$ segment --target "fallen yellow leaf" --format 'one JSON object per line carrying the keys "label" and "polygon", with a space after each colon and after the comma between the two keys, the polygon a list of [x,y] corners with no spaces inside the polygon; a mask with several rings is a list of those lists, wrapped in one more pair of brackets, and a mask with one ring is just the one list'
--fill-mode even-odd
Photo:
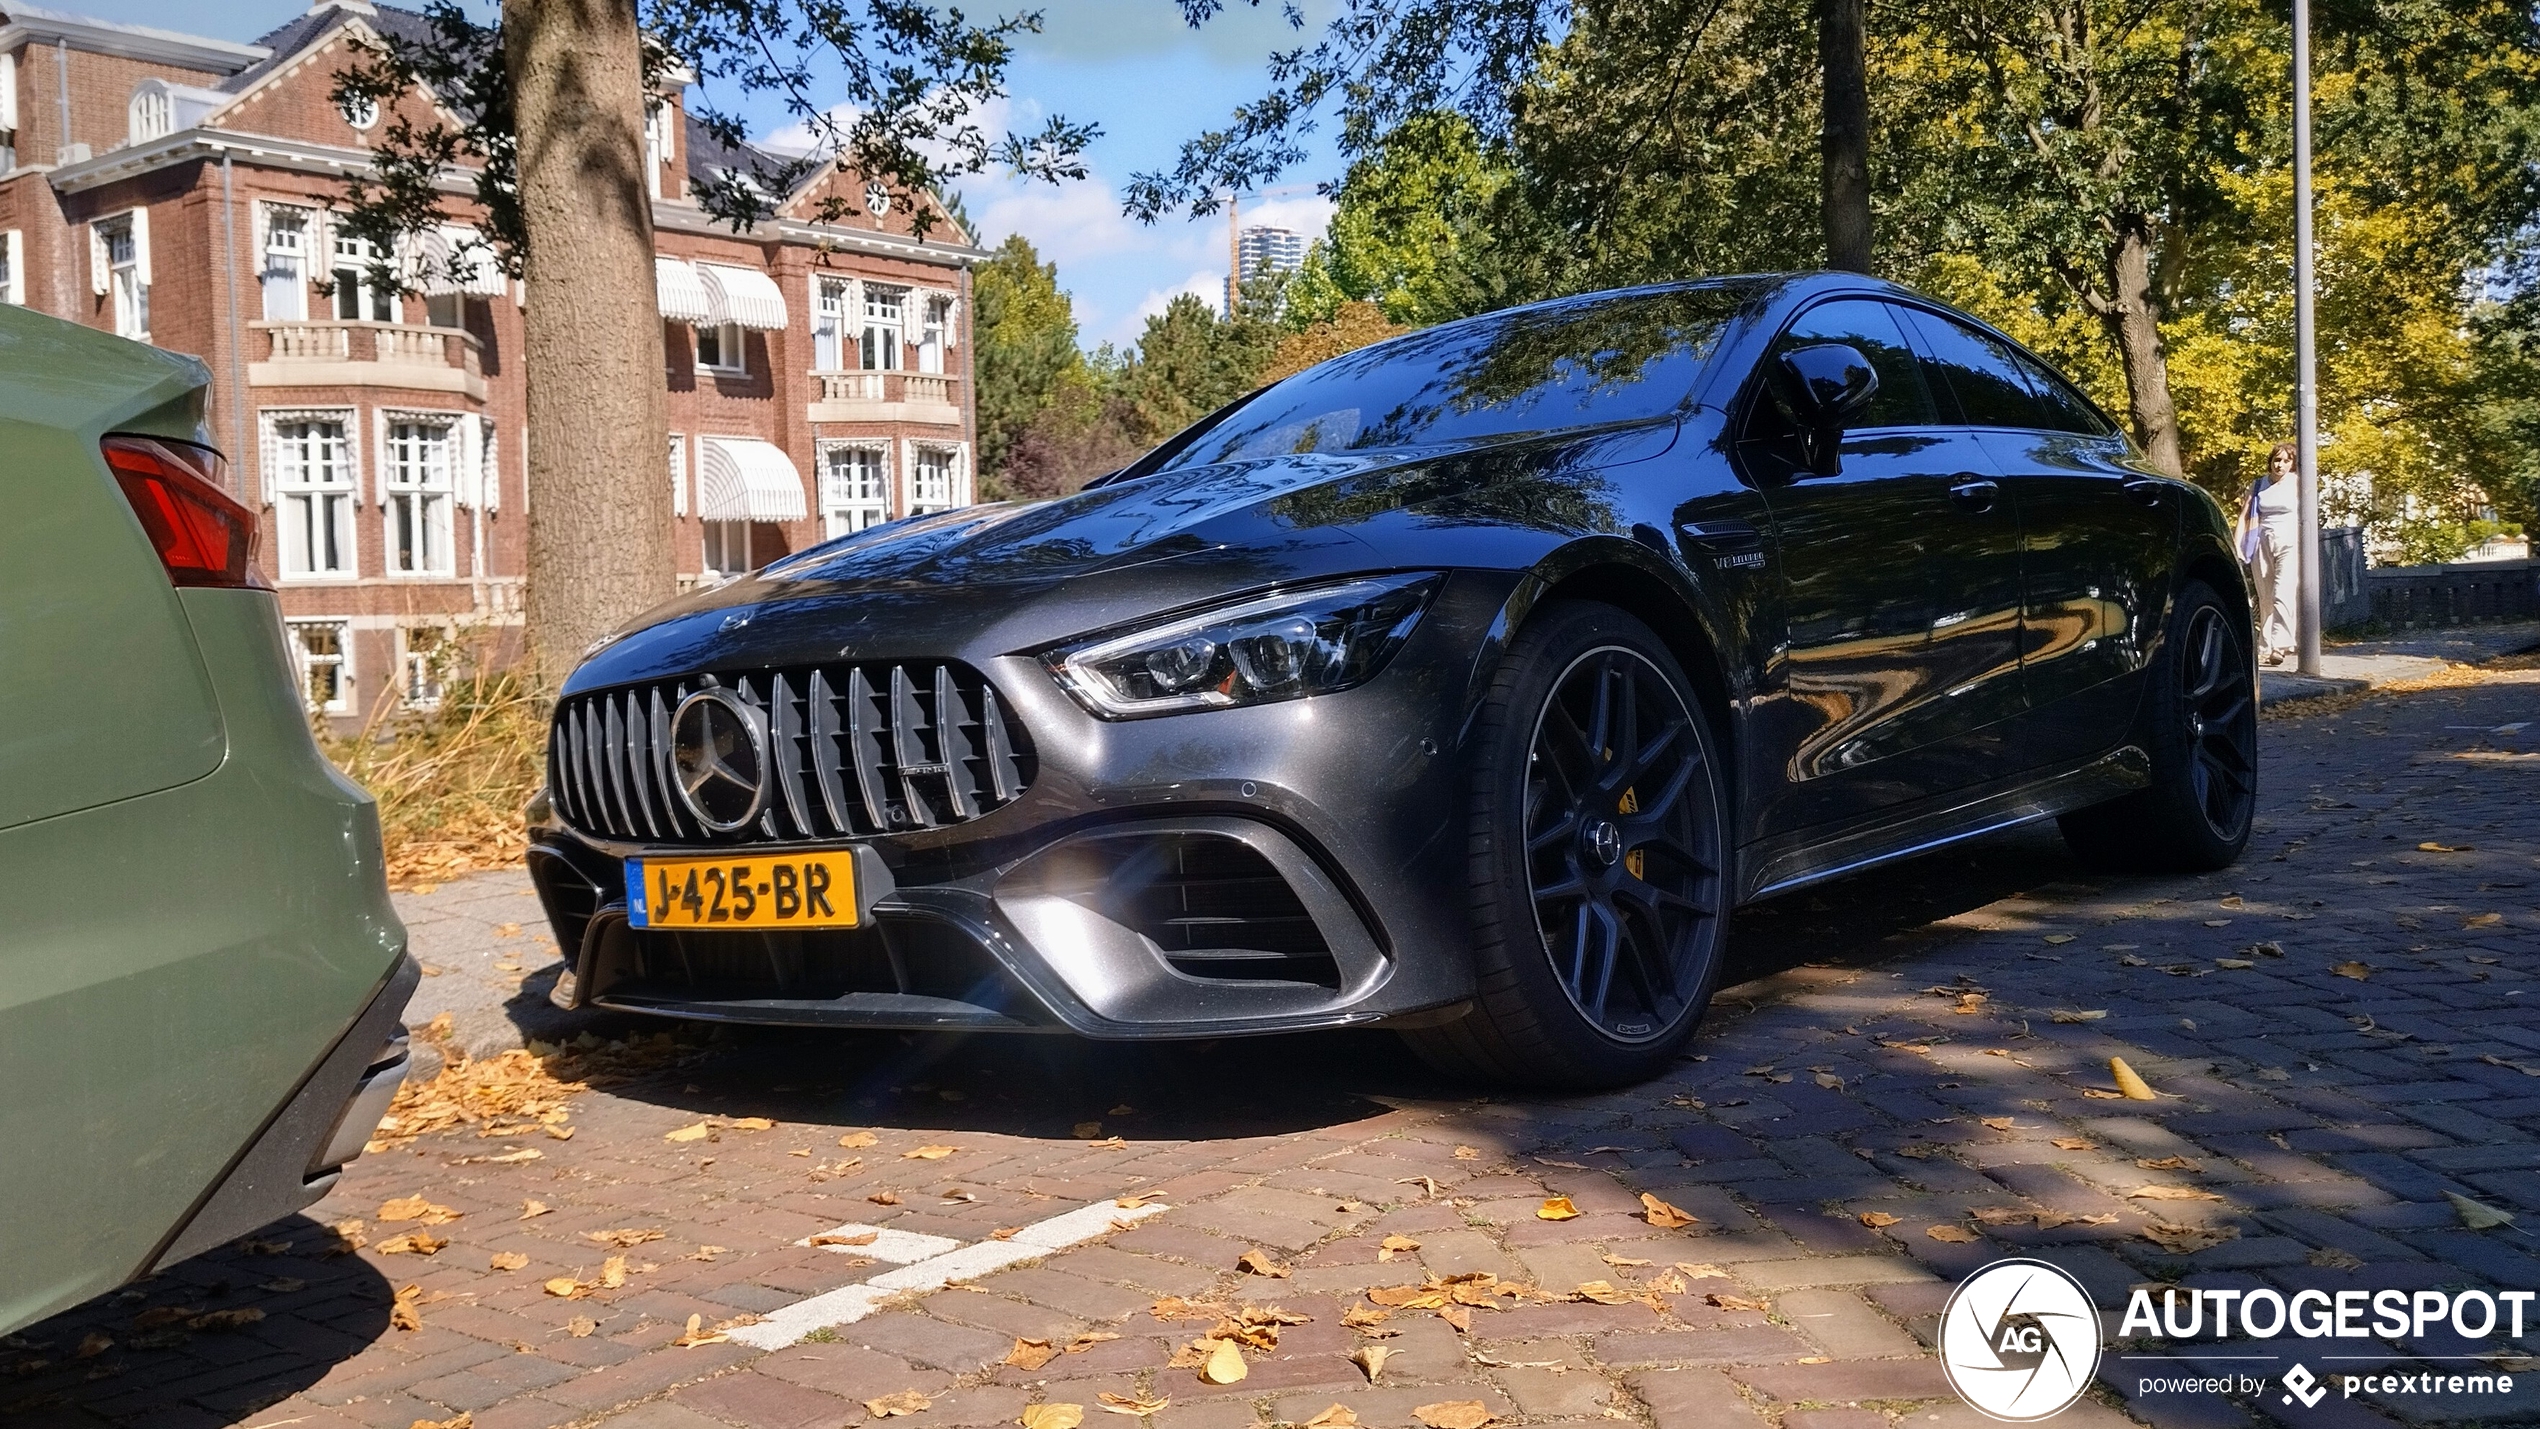
{"label": "fallen yellow leaf", "polygon": [[719,1330],[707,1330],[702,1327],[702,1315],[693,1313],[688,1319],[683,1334],[671,1342],[672,1347],[688,1348],[727,1342],[729,1337]]}
{"label": "fallen yellow leaf", "polygon": [[624,1249],[664,1239],[667,1233],[659,1229],[621,1228],[582,1233],[582,1238],[595,1244]]}
{"label": "fallen yellow leaf", "polygon": [[2178,1201],[2201,1200],[2219,1201],[2224,1198],[2218,1194],[2193,1187],[2163,1184],[2148,1184],[2128,1193],[2129,1198]]}
{"label": "fallen yellow leaf", "polygon": [[938,1160],[946,1158],[958,1151],[957,1147],[945,1145],[927,1145],[903,1152],[902,1159]]}
{"label": "fallen yellow leaf", "polygon": [[1861,1224],[1869,1228],[1878,1229],[1900,1223],[1900,1217],[1880,1211],[1864,1211],[1859,1214],[1858,1219]]}
{"label": "fallen yellow leaf", "polygon": [[2072,1136],[2054,1138],[2050,1143],[2058,1149],[2073,1151],[2095,1150],[2098,1144],[2086,1137]]}
{"label": "fallen yellow leaf", "polygon": [[1481,1400],[1468,1400],[1436,1403],[1415,1407],[1413,1416],[1429,1429],[1480,1429],[1496,1417]]}
{"label": "fallen yellow leaf", "polygon": [[692,1142],[704,1139],[711,1135],[712,1129],[707,1123],[700,1122],[665,1133],[663,1139],[673,1142]]}
{"label": "fallen yellow leaf", "polygon": [[1604,1280],[1599,1279],[1581,1283],[1572,1292],[1572,1299],[1607,1305],[1620,1305],[1632,1303],[1635,1297]]}
{"label": "fallen yellow leaf", "polygon": [[1169,1406],[1171,1401],[1167,1396],[1135,1397],[1105,1391],[1098,1396],[1101,1407],[1107,1412],[1139,1416],[1151,1415]]}
{"label": "fallen yellow leaf", "polygon": [[841,1136],[836,1144],[842,1148],[857,1149],[872,1147],[878,1143],[878,1136],[872,1131],[858,1131]]}
{"label": "fallen yellow leaf", "polygon": [[523,1209],[519,1219],[524,1220],[548,1214],[551,1209],[544,1203],[531,1198],[523,1201]]}
{"label": "fallen yellow leaf", "polygon": [[911,1389],[865,1401],[865,1406],[869,1414],[877,1418],[897,1417],[917,1414],[931,1407],[932,1399],[922,1392]]}
{"label": "fallen yellow leaf", "polygon": [[1303,1423],[1303,1429],[1358,1429],[1360,1422],[1355,1412],[1343,1404],[1335,1403]]}
{"label": "fallen yellow leaf", "polygon": [[419,1194],[384,1202],[375,1217],[382,1222],[415,1221],[425,1225],[445,1224],[459,1218],[462,1213],[445,1206],[433,1204]]}
{"label": "fallen yellow leaf", "polygon": [[1350,1355],[1350,1360],[1361,1368],[1371,1385],[1379,1379],[1384,1363],[1394,1354],[1391,1349],[1382,1345],[1363,1345]]}
{"label": "fallen yellow leaf", "polygon": [[1546,1198],[1536,1212],[1538,1218],[1550,1221],[1559,1221],[1576,1218],[1580,1213],[1570,1198],[1565,1195]]}
{"label": "fallen yellow leaf", "polygon": [[508,1272],[524,1268],[529,1264],[529,1258],[525,1253],[513,1252],[497,1252],[491,1255],[489,1263],[492,1270]]}
{"label": "fallen yellow leaf", "polygon": [[418,1331],[422,1326],[418,1308],[422,1293],[419,1284],[409,1284],[394,1292],[390,1320],[392,1327],[405,1331]]}
{"label": "fallen yellow leaf", "polygon": [[1007,1365],[1026,1370],[1037,1370],[1051,1361],[1058,1353],[1051,1340],[1043,1338],[1017,1338],[1004,1361]]}
{"label": "fallen yellow leaf", "polygon": [[1646,1222],[1655,1227],[1672,1229],[1697,1224],[1699,1218],[1649,1193],[1643,1192],[1640,1196]]}
{"label": "fallen yellow leaf", "polygon": [[1078,1429],[1084,1418],[1084,1406],[1072,1403],[1045,1403],[1026,1407],[1019,1416],[1018,1423],[1025,1429]]}
{"label": "fallen yellow leaf", "polygon": [[2332,966],[2329,970],[2335,975],[2359,981],[2367,980],[2374,971],[2370,965],[2358,960],[2350,960]]}
{"label": "fallen yellow leaf", "polygon": [[586,1338],[596,1331],[598,1322],[587,1317],[575,1317],[566,1324],[567,1333],[575,1338]]}
{"label": "fallen yellow leaf", "polygon": [[2112,1057],[2109,1063],[2111,1074],[2119,1093],[2123,1099],[2143,1101],[2157,1100],[2157,1095],[2149,1086],[2122,1057]]}
{"label": "fallen yellow leaf", "polygon": [[867,1230],[855,1232],[821,1233],[808,1238],[808,1244],[812,1247],[837,1246],[861,1246],[874,1244],[878,1239],[878,1231]]}
{"label": "fallen yellow leaf", "polygon": [[1397,1234],[1387,1234],[1380,1243],[1377,1255],[1378,1262],[1389,1262],[1396,1254],[1419,1250],[1420,1242],[1415,1239]]}
{"label": "fallen yellow leaf", "polygon": [[1205,1342],[1212,1345],[1199,1369],[1199,1377],[1205,1382],[1217,1385],[1233,1384],[1242,1380],[1248,1375],[1248,1369],[1236,1341],[1223,1339]]}
{"label": "fallen yellow leaf", "polygon": [[1236,1268],[1245,1273],[1271,1278],[1287,1278],[1290,1274],[1289,1268],[1278,1262],[1265,1252],[1256,1248],[1246,1249],[1239,1257]]}
{"label": "fallen yellow leaf", "polygon": [[434,1236],[427,1232],[419,1230],[375,1243],[372,1248],[382,1254],[416,1253],[427,1256],[435,1255],[449,1244],[446,1239]]}
{"label": "fallen yellow leaf", "polygon": [[1939,1242],[1956,1244],[1976,1241],[1980,1237],[1974,1232],[1954,1224],[1943,1223],[1933,1225],[1927,1229],[1926,1233],[1929,1238]]}
{"label": "fallen yellow leaf", "polygon": [[2445,1195],[2454,1208],[2459,1219],[2466,1228],[2480,1230],[2513,1225],[2515,1218],[2513,1214],[2471,1199],[2454,1192],[2446,1191]]}
{"label": "fallen yellow leaf", "polygon": [[2109,1015],[2106,1009],[2053,1009],[2050,1013],[2051,1020],[2056,1023],[2070,1024],[2087,1023],[2105,1019]]}

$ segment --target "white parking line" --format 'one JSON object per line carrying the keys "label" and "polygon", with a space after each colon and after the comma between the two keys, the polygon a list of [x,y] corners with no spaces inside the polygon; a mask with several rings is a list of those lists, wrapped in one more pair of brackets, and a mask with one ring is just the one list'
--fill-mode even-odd
{"label": "white parking line", "polygon": [[[844,1243],[833,1242],[819,1247],[834,1252],[884,1261],[894,1265],[906,1265],[944,1254],[964,1243],[950,1238],[854,1223],[849,1223],[794,1242],[798,1246],[810,1246],[815,1239],[844,1238]],[[852,1243],[868,1236],[873,1237],[860,1243]]]}
{"label": "white parking line", "polygon": [[1124,1208],[1107,1199],[1026,1226],[1006,1240],[988,1240],[965,1245],[944,1238],[851,1224],[823,1234],[860,1234],[871,1229],[879,1232],[873,1245],[822,1247],[884,1260],[899,1260],[899,1253],[927,1243],[946,1247],[863,1282],[814,1296],[765,1314],[757,1323],[728,1329],[730,1339],[770,1351],[792,1345],[816,1329],[860,1321],[897,1297],[936,1290],[1060,1251],[1103,1235],[1120,1222],[1134,1222],[1169,1209],[1160,1203]]}

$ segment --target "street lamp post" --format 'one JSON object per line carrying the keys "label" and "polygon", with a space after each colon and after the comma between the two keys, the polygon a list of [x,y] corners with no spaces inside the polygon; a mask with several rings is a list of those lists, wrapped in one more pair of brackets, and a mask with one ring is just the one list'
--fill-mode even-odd
{"label": "street lamp post", "polygon": [[2292,27],[2297,385],[2297,517],[2296,596],[2297,670],[2306,676],[2321,674],[2321,557],[2316,456],[2317,426],[2311,154],[2310,37],[2309,0],[2292,0]]}

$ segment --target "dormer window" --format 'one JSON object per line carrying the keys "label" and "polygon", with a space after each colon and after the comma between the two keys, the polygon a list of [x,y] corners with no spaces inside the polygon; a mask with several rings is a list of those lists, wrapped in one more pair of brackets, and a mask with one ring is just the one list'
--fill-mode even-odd
{"label": "dormer window", "polygon": [[146,80],[133,94],[128,107],[128,141],[133,144],[144,143],[167,135],[174,130],[174,101],[164,84]]}

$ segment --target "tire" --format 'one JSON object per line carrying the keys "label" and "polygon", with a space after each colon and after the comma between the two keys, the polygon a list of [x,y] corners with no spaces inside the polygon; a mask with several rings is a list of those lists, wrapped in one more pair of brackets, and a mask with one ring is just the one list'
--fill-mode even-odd
{"label": "tire", "polygon": [[2103,867],[2138,871],[2209,872],[2236,862],[2250,837],[2257,789],[2257,693],[2248,640],[2249,624],[2202,581],[2188,581],[2181,593],[2147,685],[2142,730],[2151,765],[2149,786],[2115,801],[2060,816],[2059,825],[2070,848],[2085,861]]}
{"label": "tire", "polygon": [[1669,651],[1645,625],[1609,605],[1563,602],[1545,608],[1519,632],[1478,710],[1468,806],[1469,897],[1478,990],[1473,1010],[1456,1022],[1402,1033],[1429,1064],[1459,1079],[1538,1088],[1597,1089],[1643,1081],[1671,1066],[1696,1027],[1720,974],[1729,896],[1726,790],[1714,735],[1691,686]]}

